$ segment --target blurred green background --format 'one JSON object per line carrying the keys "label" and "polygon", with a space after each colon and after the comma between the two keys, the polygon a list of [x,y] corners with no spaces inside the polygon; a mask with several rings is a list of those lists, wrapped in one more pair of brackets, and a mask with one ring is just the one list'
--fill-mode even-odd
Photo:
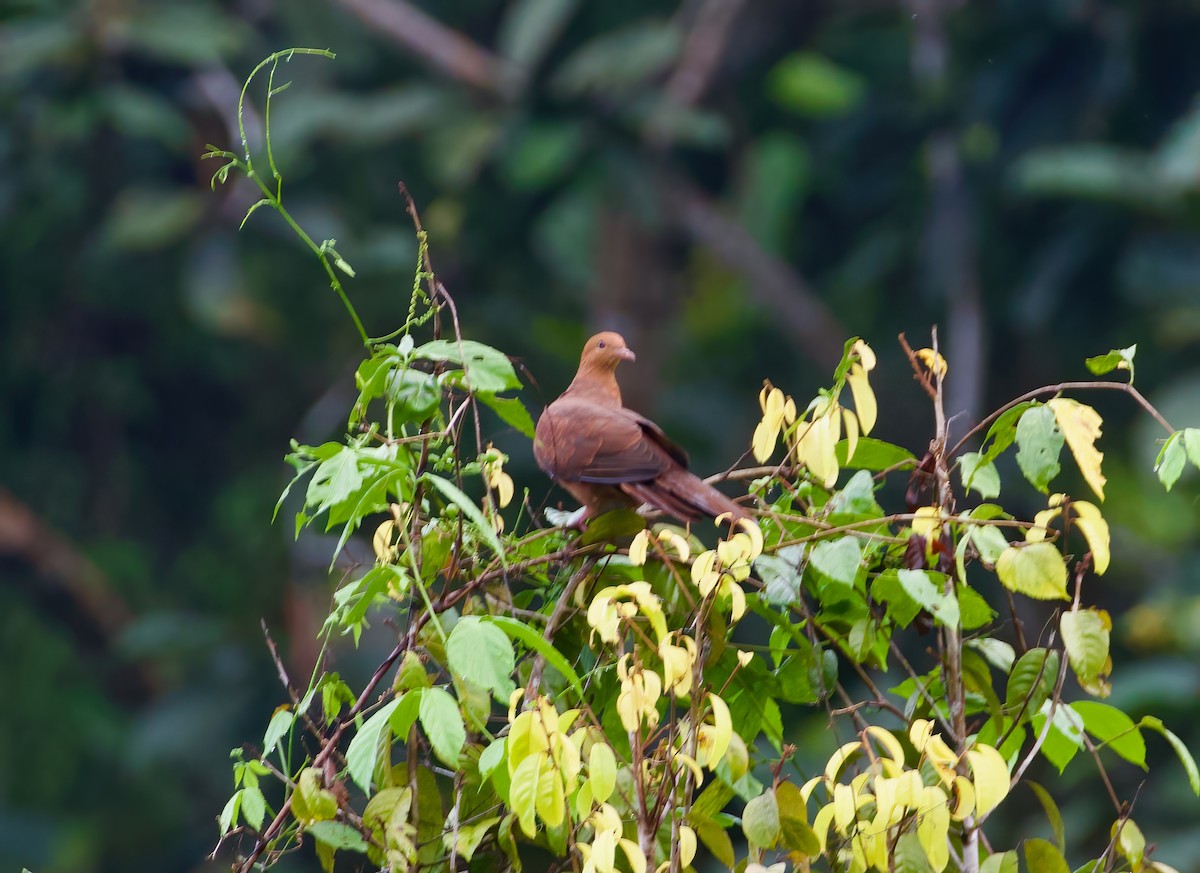
{"label": "blurred green background", "polygon": [[[0,8],[0,868],[41,872],[214,870],[215,818],[231,789],[228,749],[257,739],[282,695],[258,623],[268,621],[295,676],[307,676],[329,592],[327,539],[293,536],[287,510],[271,525],[288,440],[338,438],[353,396],[357,335],[315,261],[274,213],[259,211],[239,234],[238,223],[257,195],[244,179],[210,193],[206,143],[238,150],[234,111],[243,78],[269,51],[303,45],[335,50],[338,59],[297,58],[279,70],[293,85],[273,106],[273,137],[288,207],[315,239],[332,238],[359,275],[346,285],[373,335],[396,327],[407,304],[416,245],[395,184],[408,183],[432,236],[434,266],[457,300],[467,334],[520,357],[537,382],[524,396],[535,415],[569,380],[582,339],[597,326],[621,329],[640,358],[626,376],[627,402],[660,420],[707,474],[731,464],[748,445],[764,376],[804,399],[826,382],[846,336],[864,335],[879,351],[880,436],[923,452],[932,420],[894,339],[903,330],[916,347],[939,325],[958,430],[1020,391],[1086,375],[1082,358],[1137,341],[1138,383],[1176,427],[1200,425],[1200,4],[1183,0],[813,0],[446,0],[418,5],[394,0],[5,1]],[[1086,396],[1102,411],[1115,565],[1088,593],[1117,620],[1113,702],[1134,714],[1155,713],[1200,751],[1200,491],[1194,471],[1166,495],[1150,473],[1160,433],[1124,396]],[[1134,813],[1162,861],[1200,871],[1200,805],[1164,744],[1150,741],[1155,764]],[[1113,814],[1082,755],[1062,776],[1040,770],[1061,799],[1073,847],[1096,856]],[[515,479],[539,505],[550,492],[521,436],[497,431]],[[814,709],[789,725],[789,735],[823,761],[825,713]],[[1008,840],[1049,831],[1030,794],[1010,809]],[[344,674],[369,669],[378,640],[336,655]],[[1042,498],[1014,482],[1005,504],[1032,514]],[[1115,763],[1117,791],[1132,798],[1145,775]],[[312,858],[296,856],[284,867],[314,870]]]}

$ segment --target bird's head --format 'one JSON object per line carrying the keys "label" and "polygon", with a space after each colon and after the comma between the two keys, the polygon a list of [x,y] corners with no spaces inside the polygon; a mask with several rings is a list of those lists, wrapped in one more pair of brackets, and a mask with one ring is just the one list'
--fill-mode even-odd
{"label": "bird's head", "polygon": [[585,345],[581,357],[581,369],[588,369],[614,371],[621,361],[635,361],[636,357],[633,351],[629,349],[622,335],[609,331],[597,334],[590,338]]}

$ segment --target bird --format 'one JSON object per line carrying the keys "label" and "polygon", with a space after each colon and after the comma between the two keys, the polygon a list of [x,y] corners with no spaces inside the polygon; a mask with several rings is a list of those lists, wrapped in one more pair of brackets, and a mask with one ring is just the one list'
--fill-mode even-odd
{"label": "bird", "polygon": [[566,391],[544,410],[536,425],[533,450],[537,464],[551,478],[583,504],[583,512],[571,523],[581,526],[591,518],[617,508],[635,508],[644,503],[684,522],[728,514],[730,523],[749,517],[746,510],[688,470],[688,457],[655,423],[624,406],[615,373],[619,363],[637,359],[620,334],[609,331],[593,335],[583,347],[578,371]]}

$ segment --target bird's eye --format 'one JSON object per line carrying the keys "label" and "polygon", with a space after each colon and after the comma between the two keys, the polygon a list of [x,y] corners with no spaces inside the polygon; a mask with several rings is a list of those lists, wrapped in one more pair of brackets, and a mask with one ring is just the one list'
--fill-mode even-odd
{"label": "bird's eye", "polygon": [[598,348],[605,348],[606,346],[606,342],[602,340],[598,342]]}

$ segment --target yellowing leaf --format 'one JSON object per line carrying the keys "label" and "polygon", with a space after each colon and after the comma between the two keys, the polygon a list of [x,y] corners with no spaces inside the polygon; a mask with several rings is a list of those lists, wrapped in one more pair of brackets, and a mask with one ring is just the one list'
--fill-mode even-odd
{"label": "yellowing leaf", "polygon": [[842,410],[846,436],[846,464],[852,459],[857,446],[859,434],[859,422],[857,416],[849,410],[843,408]]}
{"label": "yellowing leaf", "polygon": [[1101,470],[1103,454],[1095,448],[1095,442],[1101,435],[1102,418],[1093,408],[1068,398],[1059,397],[1048,401],[1047,405],[1053,411],[1057,422],[1086,481],[1100,499],[1104,499],[1103,491],[1106,479]]}
{"label": "yellowing leaf", "polygon": [[592,788],[592,795],[596,801],[602,803],[608,800],[615,788],[616,776],[616,761],[614,753],[610,746],[602,742],[594,742],[589,754],[589,778]]}
{"label": "yellowing leaf", "polygon": [[926,787],[920,809],[917,828],[918,839],[932,869],[937,873],[945,869],[949,861],[948,837],[950,816],[947,797],[940,787]]}
{"label": "yellowing leaf", "polygon": [[999,751],[993,747],[985,744],[977,744],[974,748],[968,750],[967,756],[974,778],[975,805],[979,816],[984,816],[993,809],[1007,796],[1010,786],[1010,773],[1006,761]]}
{"label": "yellowing leaf", "polygon": [[1086,501],[1076,501],[1071,504],[1076,516],[1076,523],[1087,541],[1092,554],[1095,571],[1098,575],[1102,575],[1110,564],[1110,534],[1108,525],[1096,505]]}
{"label": "yellowing leaf", "polygon": [[1052,543],[1040,542],[1020,548],[1009,547],[1002,552],[996,564],[996,571],[1002,583],[1008,589],[1036,599],[1069,599],[1066,589],[1067,570],[1062,557]]}
{"label": "yellowing leaf", "polygon": [[542,773],[542,755],[534,755],[523,760],[512,775],[509,793],[512,810],[517,814],[519,823],[525,834],[530,837],[536,836],[536,823],[535,819],[539,780]]}

